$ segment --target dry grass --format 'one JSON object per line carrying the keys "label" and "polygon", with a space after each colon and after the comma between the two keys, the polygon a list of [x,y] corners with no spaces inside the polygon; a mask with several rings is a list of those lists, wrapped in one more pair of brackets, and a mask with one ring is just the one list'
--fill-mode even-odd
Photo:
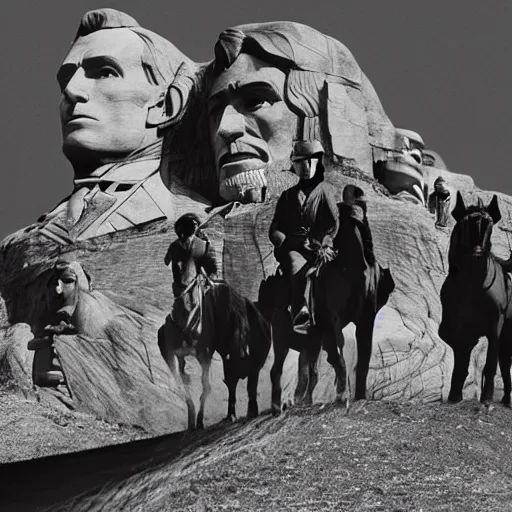
{"label": "dry grass", "polygon": [[226,427],[215,427],[204,432],[183,437],[180,455],[176,458],[165,453],[154,455],[128,477],[107,482],[100,491],[90,492],[53,510],[65,510],[215,511],[395,511],[481,511],[512,510],[512,446],[511,411],[498,404],[487,408],[470,401],[458,405],[379,402],[358,403],[349,411],[329,406],[292,409],[277,420],[265,415],[254,421]]}

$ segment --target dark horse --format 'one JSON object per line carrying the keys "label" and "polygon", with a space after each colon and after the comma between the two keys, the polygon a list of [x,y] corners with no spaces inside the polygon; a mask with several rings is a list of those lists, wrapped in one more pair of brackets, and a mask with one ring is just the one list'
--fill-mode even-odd
{"label": "dark horse", "polygon": [[449,251],[449,273],[441,289],[442,319],[439,329],[439,335],[454,351],[454,364],[448,401],[461,402],[463,386],[468,373],[470,354],[481,336],[486,336],[488,341],[487,357],[482,376],[481,402],[492,402],[494,390],[494,378],[496,373],[498,358],[504,385],[504,396],[502,402],[510,407],[511,380],[510,373],[512,353],[511,332],[512,324],[511,290],[510,279],[503,267],[503,261],[491,253],[491,237],[493,225],[501,219],[497,196],[495,194],[486,208],[479,197],[477,205],[466,208],[462,196],[458,192],[457,202],[452,214],[457,222],[452,232]]}
{"label": "dark horse", "polygon": [[341,224],[334,243],[339,255],[332,261],[322,266],[312,284],[315,324],[306,335],[294,333],[287,306],[289,301],[286,279],[280,276],[274,276],[262,284],[258,303],[272,325],[275,361],[271,371],[272,389],[272,413],[278,415],[281,411],[281,378],[284,361],[290,349],[300,352],[298,384],[295,393],[295,402],[312,403],[312,394],[318,380],[317,367],[318,357],[322,348],[326,351],[328,358],[336,373],[336,400],[344,402],[346,398],[347,373],[343,354],[344,338],[342,329],[352,322],[356,325],[358,360],[356,372],[356,382],[355,399],[366,398],[366,383],[372,348],[373,327],[376,315],[385,304],[395,285],[389,269],[383,269],[376,261],[369,269],[364,259],[360,229],[347,219]]}
{"label": "dark horse", "polygon": [[[196,413],[190,390],[190,378],[185,371],[185,356],[194,355],[200,363],[202,370],[202,389],[199,412],[197,416],[197,428],[204,428],[204,409],[206,400],[211,390],[209,375],[213,353],[217,351],[223,359],[224,378],[229,394],[227,420],[236,421],[236,390],[239,379],[248,378],[247,389],[249,398],[248,407],[248,417],[258,416],[257,391],[259,373],[269,353],[271,342],[270,326],[253,303],[225,283],[207,283],[203,275],[197,274],[190,282],[183,295],[175,300],[182,300],[185,307],[176,311],[186,311],[190,316],[193,311],[199,311],[195,321],[185,329],[179,327],[172,315],[168,315],[164,324],[158,332],[158,342],[161,353],[176,379],[177,376],[175,363],[177,359],[182,381],[185,386],[189,428],[196,428]],[[185,323],[190,323],[188,318]]]}

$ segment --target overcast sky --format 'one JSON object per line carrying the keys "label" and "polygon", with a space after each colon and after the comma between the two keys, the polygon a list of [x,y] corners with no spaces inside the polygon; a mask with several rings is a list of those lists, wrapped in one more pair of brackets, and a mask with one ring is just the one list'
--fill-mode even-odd
{"label": "overcast sky", "polygon": [[88,10],[101,7],[114,7],[135,17],[141,25],[166,37],[193,60],[205,62],[212,58],[214,43],[222,30],[235,24],[277,20],[300,21],[338,39],[350,49],[377,91],[385,110],[395,126],[413,129],[421,134],[427,145],[440,153],[451,171],[470,174],[481,188],[512,193],[512,174],[508,154],[512,139],[510,94],[512,90],[512,30],[512,0],[506,0],[334,0],[330,2],[318,0],[257,0],[219,1],[209,0],[125,1],[53,0],[46,2],[21,0],[4,0],[0,7],[1,81],[2,185],[0,189],[0,237],[31,223],[69,193],[72,187],[72,170],[62,154],[57,106],[59,95],[55,74],[73,39],[81,16]]}

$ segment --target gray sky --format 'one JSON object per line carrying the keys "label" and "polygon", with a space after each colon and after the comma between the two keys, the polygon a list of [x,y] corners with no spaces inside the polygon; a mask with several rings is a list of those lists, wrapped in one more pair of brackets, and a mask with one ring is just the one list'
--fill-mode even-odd
{"label": "gray sky", "polygon": [[2,184],[0,188],[0,238],[35,221],[39,215],[49,210],[72,189],[72,170],[62,155],[57,104],[60,97],[55,74],[73,39],[81,16],[88,10],[101,7],[114,7],[135,17],[141,25],[166,37],[194,61],[207,61],[212,58],[214,43],[222,30],[235,24],[277,20],[300,21],[338,39],[350,49],[377,91],[386,112],[395,126],[413,129],[421,134],[427,145],[440,153],[452,171],[471,175],[481,188],[512,193],[512,170],[508,164],[508,149],[512,145],[511,110],[509,96],[512,90],[512,30],[512,2],[508,0],[334,0],[329,2],[321,0],[239,0],[125,1],[54,0],[43,2],[23,0],[3,0],[0,7],[1,82]]}

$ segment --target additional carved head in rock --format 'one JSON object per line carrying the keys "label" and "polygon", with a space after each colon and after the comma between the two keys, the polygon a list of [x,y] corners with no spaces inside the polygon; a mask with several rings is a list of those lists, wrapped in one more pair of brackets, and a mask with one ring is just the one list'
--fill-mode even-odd
{"label": "additional carved head in rock", "polygon": [[148,30],[141,28],[133,18],[112,8],[87,12],[82,19],[74,42],[58,72],[57,77],[62,93],[60,109],[64,153],[71,162],[77,175],[88,174],[104,163],[123,161],[127,156],[156,144],[158,150],[160,143],[156,127],[161,121],[167,87],[172,81],[180,65],[191,62],[167,40]]}
{"label": "additional carved head in rock", "polygon": [[91,291],[91,278],[78,262],[67,262],[61,261],[56,263],[54,280],[55,282],[55,291],[59,298],[59,306],[57,310],[57,317],[67,322],[70,321],[77,307],[81,291]]}
{"label": "additional carved head in rock", "polygon": [[346,47],[339,42],[307,26],[290,22],[274,22],[243,25],[223,31],[215,47],[214,78],[208,101],[211,139],[220,186],[220,196],[226,200],[261,201],[269,174],[289,167],[290,148],[294,139],[317,139],[323,144],[327,156],[354,159],[357,165],[367,172],[371,169],[372,151],[370,143],[385,144],[393,130],[371,85]]}
{"label": "additional carved head in rock", "polygon": [[393,151],[388,152],[387,157],[384,161],[378,162],[375,169],[375,174],[378,179],[391,193],[409,201],[424,205],[426,200],[425,195],[425,182],[422,169],[424,143],[420,135],[410,130],[401,129],[397,129],[395,139],[395,147]]}

